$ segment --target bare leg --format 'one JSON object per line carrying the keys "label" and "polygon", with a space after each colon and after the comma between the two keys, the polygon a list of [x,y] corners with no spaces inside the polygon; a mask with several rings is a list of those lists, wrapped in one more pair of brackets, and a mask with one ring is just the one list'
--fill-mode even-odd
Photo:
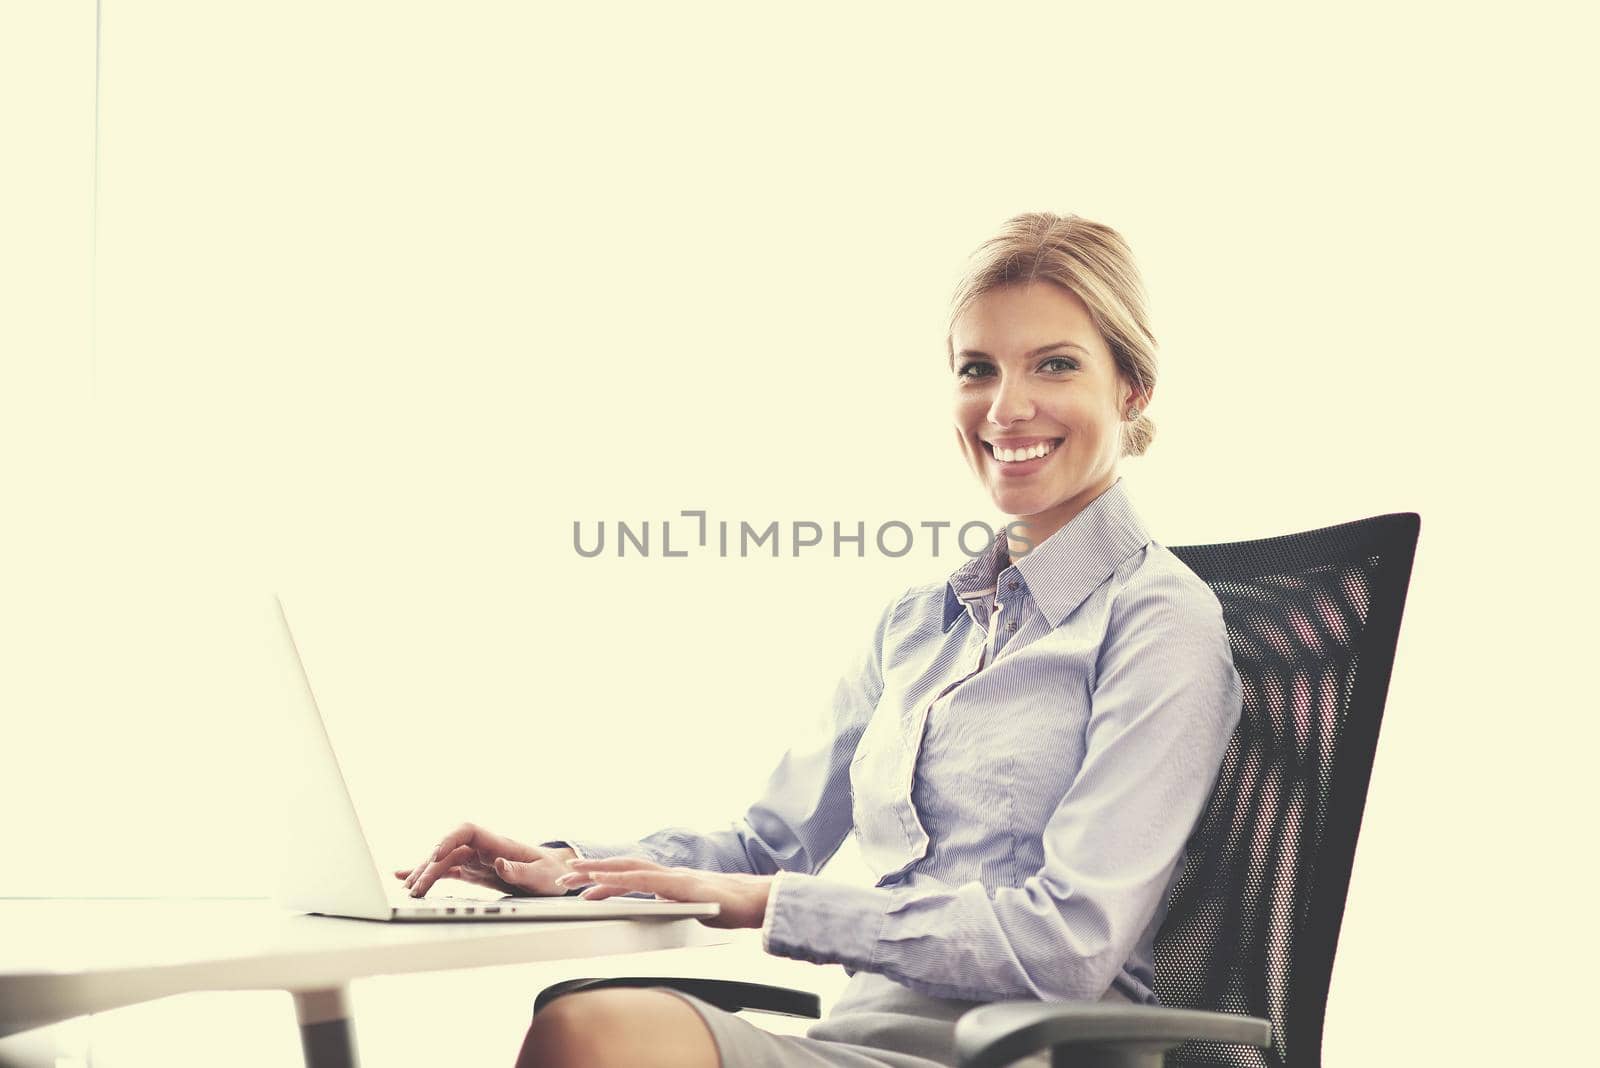
{"label": "bare leg", "polygon": [[648,989],[612,988],[571,993],[552,1002],[537,1014],[515,1064],[521,1068],[720,1068],[719,1054],[707,1026],[696,1011],[671,993]]}

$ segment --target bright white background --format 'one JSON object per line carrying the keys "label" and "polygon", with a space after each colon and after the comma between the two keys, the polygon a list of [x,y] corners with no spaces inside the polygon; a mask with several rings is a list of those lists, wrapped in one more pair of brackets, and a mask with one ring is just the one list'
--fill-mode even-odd
{"label": "bright white background", "polygon": [[[956,567],[957,555],[779,558],[578,558],[572,522],[660,521],[702,507],[714,522],[997,520],[953,444],[942,343],[948,297],[969,251],[1018,210],[1076,212],[1119,228],[1142,264],[1163,349],[1153,449],[1122,472],[1156,539],[1170,545],[1280,534],[1396,510],[1422,514],[1421,539],[1328,1009],[1326,1064],[1496,1063],[1568,1051],[1585,998],[1587,790],[1595,737],[1585,666],[1592,634],[1585,409],[1594,380],[1592,78],[1578,5],[1347,4],[1293,13],[1275,4],[977,9],[611,5],[586,13],[520,4],[104,2],[96,117],[94,5],[12,4],[0,33],[0,436],[6,548],[0,569],[1,895],[265,894],[278,768],[269,759],[270,592],[285,592],[382,864],[408,864],[462,818],[526,838],[635,836],[669,823],[712,828],[740,813],[791,736],[817,714],[887,596]],[[537,988],[574,970],[543,966],[357,984],[358,1031],[369,1064],[455,1056],[510,1063]],[[177,998],[57,1028],[61,1048],[95,1064],[208,1064],[230,1034],[236,1063],[283,1063],[298,1055],[286,996],[247,994]],[[768,959],[748,940],[683,955],[682,971],[770,976],[835,995],[842,972]],[[586,973],[638,971],[637,960],[583,963]],[[863,878],[847,846],[829,877]]]}

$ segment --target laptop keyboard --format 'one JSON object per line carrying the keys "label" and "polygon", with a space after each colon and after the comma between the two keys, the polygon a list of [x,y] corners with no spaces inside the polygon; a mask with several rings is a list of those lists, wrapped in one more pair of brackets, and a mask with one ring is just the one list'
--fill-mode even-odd
{"label": "laptop keyboard", "polygon": [[496,899],[457,897],[441,895],[431,895],[421,898],[414,898],[403,891],[392,901],[396,906],[411,908],[429,908],[470,913],[479,910],[494,912],[500,912],[503,905],[515,904],[517,898]]}

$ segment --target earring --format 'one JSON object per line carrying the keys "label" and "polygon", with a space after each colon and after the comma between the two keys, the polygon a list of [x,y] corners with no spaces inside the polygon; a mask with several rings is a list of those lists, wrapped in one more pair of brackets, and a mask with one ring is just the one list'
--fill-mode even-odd
{"label": "earring", "polygon": [[1128,417],[1130,421],[1136,420],[1139,418],[1141,411],[1137,406],[1129,410]]}

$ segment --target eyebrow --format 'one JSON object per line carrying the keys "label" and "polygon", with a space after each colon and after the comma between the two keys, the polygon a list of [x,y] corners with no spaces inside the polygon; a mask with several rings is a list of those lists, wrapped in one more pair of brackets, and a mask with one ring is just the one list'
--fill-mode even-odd
{"label": "eyebrow", "polygon": [[[1029,359],[1058,348],[1075,348],[1089,356],[1088,350],[1083,346],[1077,343],[1069,341],[1059,341],[1038,347],[1025,354],[1025,359]],[[956,355],[960,358],[966,358],[973,357],[987,359],[994,359],[989,354],[973,349],[963,349]]]}

